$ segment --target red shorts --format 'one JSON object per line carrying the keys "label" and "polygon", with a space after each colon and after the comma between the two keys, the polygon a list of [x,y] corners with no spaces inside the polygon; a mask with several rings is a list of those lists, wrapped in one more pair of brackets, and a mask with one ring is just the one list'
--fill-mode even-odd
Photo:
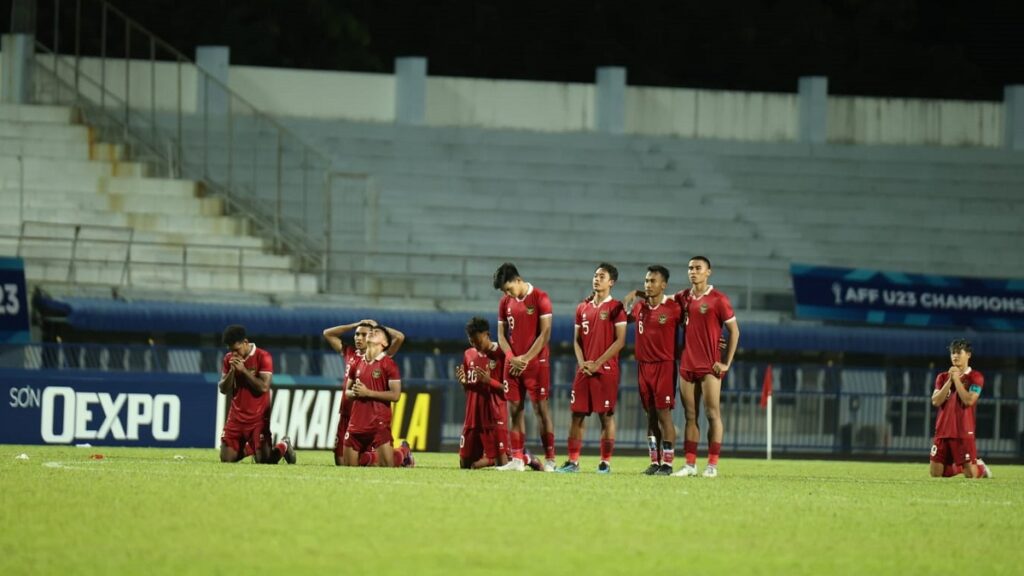
{"label": "red shorts", "polygon": [[260,421],[255,424],[245,425],[229,418],[225,424],[222,432],[221,441],[222,446],[227,446],[240,455],[248,442],[255,450],[262,446],[264,442],[269,442],[271,437],[269,425],[269,422],[265,420]]}
{"label": "red shorts", "polygon": [[492,461],[496,460],[501,452],[504,452],[507,445],[507,431],[505,435],[506,441],[499,446],[497,435],[498,429],[492,428],[464,428],[460,440],[460,448],[459,453],[460,459],[471,462],[476,462],[483,456]]}
{"label": "red shorts", "polygon": [[697,383],[702,382],[704,377],[709,375],[714,376],[714,375],[710,370],[704,371],[695,371],[685,370],[681,368],[679,373],[684,382]]}
{"label": "red shorts", "polygon": [[675,373],[673,361],[662,361],[660,362],[637,362],[638,370],[638,387],[643,407],[646,411],[655,410],[673,409],[675,402]]}
{"label": "red shorts", "polygon": [[336,434],[336,438],[334,452],[336,456],[343,457],[345,432],[347,432],[350,416],[351,415],[343,410],[339,417],[339,422]]}
{"label": "red shorts", "polygon": [[618,370],[610,371],[602,370],[592,376],[588,376],[578,370],[574,380],[570,400],[570,409],[573,414],[614,414],[618,394],[619,374]]}
{"label": "red shorts", "polygon": [[976,443],[974,436],[964,438],[937,438],[933,439],[933,444],[930,455],[930,461],[946,465],[959,464],[976,463],[977,459]]}
{"label": "red shorts", "polygon": [[361,430],[357,431],[350,429],[346,431],[344,438],[344,446],[350,448],[359,453],[366,452],[383,445],[393,443],[393,438],[390,425],[380,423],[376,428],[368,430]]}
{"label": "red shorts", "polygon": [[550,395],[550,364],[548,359],[535,359],[527,365],[526,370],[518,376],[510,375],[511,363],[506,361],[504,366],[503,381],[506,400],[515,403],[521,403],[528,393],[531,401],[535,403],[547,399]]}

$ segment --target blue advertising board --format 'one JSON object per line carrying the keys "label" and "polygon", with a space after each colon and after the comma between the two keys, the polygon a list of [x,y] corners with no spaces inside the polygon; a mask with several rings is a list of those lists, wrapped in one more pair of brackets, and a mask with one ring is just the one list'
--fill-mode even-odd
{"label": "blue advertising board", "polygon": [[202,375],[144,374],[51,370],[26,370],[0,369],[0,378],[5,394],[0,406],[0,443],[19,444],[81,444],[116,446],[189,447],[213,447],[219,431],[215,430],[217,386],[211,386]]}
{"label": "blue advertising board", "polygon": [[0,343],[24,343],[29,341],[29,315],[23,261],[19,258],[0,257]]}
{"label": "blue advertising board", "polygon": [[868,323],[926,327],[966,327],[989,330],[1024,330],[1024,280],[992,279],[912,274],[865,269],[857,269],[791,264],[797,318],[839,320]]}

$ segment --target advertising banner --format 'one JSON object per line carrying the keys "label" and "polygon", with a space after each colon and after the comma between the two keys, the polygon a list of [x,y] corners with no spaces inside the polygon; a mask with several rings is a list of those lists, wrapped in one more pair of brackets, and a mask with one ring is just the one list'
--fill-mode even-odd
{"label": "advertising banner", "polygon": [[0,257],[0,343],[24,343],[29,341],[29,312],[23,262],[20,258]]}
{"label": "advertising banner", "polygon": [[7,370],[0,370],[0,380],[6,393],[0,405],[0,443],[17,444],[88,444],[100,446],[211,447],[210,438],[215,422],[216,390],[200,375],[179,375],[50,370]]}
{"label": "advertising banner", "polygon": [[966,327],[991,330],[1024,330],[1024,280],[994,279],[926,275],[863,269],[855,269],[791,264],[797,318],[840,320],[869,323],[927,327]]}

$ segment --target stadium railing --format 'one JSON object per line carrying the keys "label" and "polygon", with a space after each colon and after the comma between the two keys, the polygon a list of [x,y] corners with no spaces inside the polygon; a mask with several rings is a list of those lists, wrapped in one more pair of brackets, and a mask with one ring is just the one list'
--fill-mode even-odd
{"label": "stadium railing", "polygon": [[[859,458],[882,457],[927,457],[934,425],[934,410],[929,400],[937,370],[926,367],[849,367],[815,364],[780,364],[774,366],[773,454],[777,455],[824,456]],[[223,348],[184,348],[89,344],[48,344],[0,345],[0,369],[127,372],[143,374],[219,373]],[[981,454],[1009,458],[1024,457],[1024,372],[994,370],[987,373],[985,389],[977,409],[977,438]],[[763,454],[766,442],[766,411],[759,407],[766,364],[737,361],[722,385],[722,411],[725,428],[724,449],[736,453]],[[464,397],[453,376],[460,354],[400,353],[397,359],[405,382],[432,386],[444,391],[442,443],[457,446],[465,407]],[[274,349],[275,374],[289,375],[292,382],[313,381],[331,386],[341,380],[344,368],[340,356],[324,350]],[[616,447],[627,449],[644,449],[647,443],[646,419],[636,389],[635,362],[622,361]],[[568,405],[575,359],[553,356],[551,408],[558,440],[564,439],[570,420]],[[586,430],[585,445],[597,446],[600,426],[592,421]],[[527,412],[528,440],[534,439],[535,416]],[[683,412],[677,404],[674,414],[677,429],[682,430]],[[708,425],[702,417],[700,424],[703,435]]]}

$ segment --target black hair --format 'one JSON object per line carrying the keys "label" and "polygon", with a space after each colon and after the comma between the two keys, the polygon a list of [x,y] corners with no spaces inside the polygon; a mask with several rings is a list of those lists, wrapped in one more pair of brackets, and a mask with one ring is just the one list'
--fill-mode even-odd
{"label": "black hair", "polygon": [[972,346],[970,341],[962,338],[958,338],[951,341],[949,345],[949,352],[956,352],[961,350],[965,351],[969,354],[972,354]]}
{"label": "black hair", "polygon": [[669,270],[665,267],[661,265],[652,265],[647,268],[648,272],[660,274],[662,276],[663,280],[668,281],[670,276]]}
{"label": "black hair", "polygon": [[357,323],[356,329],[364,327],[371,329],[371,330],[377,326],[368,322],[362,322],[358,324]]}
{"label": "black hair", "polygon": [[691,262],[693,260],[699,260],[703,261],[706,265],[709,270],[712,266],[710,260],[705,256],[697,255],[699,256],[694,256],[690,258]]}
{"label": "black hair", "polygon": [[493,277],[493,288],[500,291],[506,283],[513,281],[520,276],[520,275],[515,265],[509,262],[507,262],[499,266]]}
{"label": "black hair", "polygon": [[245,327],[241,325],[230,325],[224,329],[222,336],[222,343],[225,345],[230,347],[236,343],[241,342],[247,339],[247,336]]}
{"label": "black hair", "polygon": [[605,270],[608,274],[611,280],[617,282],[618,276],[618,272],[617,268],[613,265],[606,262],[602,262],[598,265],[597,269],[601,269]]}
{"label": "black hair", "polygon": [[471,337],[476,334],[489,332],[489,323],[487,319],[475,316],[468,321],[465,328],[467,335]]}

